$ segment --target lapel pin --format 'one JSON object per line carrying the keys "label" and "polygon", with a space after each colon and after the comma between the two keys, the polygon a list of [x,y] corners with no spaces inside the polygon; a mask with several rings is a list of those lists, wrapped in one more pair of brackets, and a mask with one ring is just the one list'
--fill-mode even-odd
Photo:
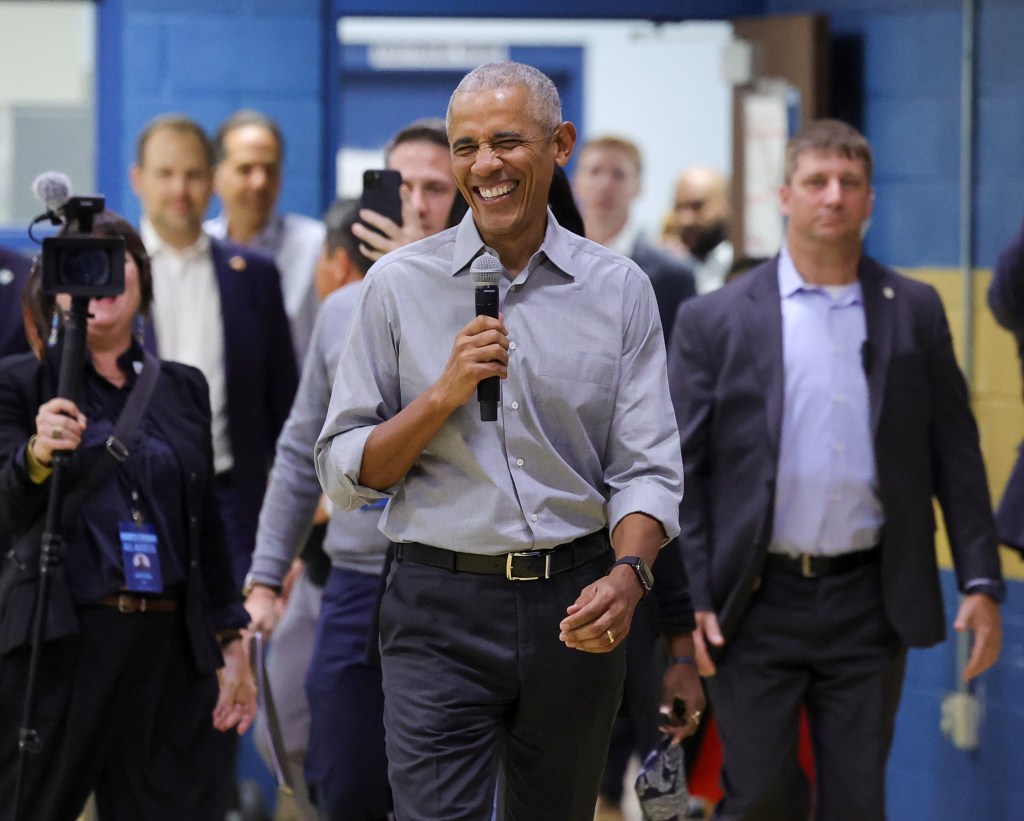
{"label": "lapel pin", "polygon": [[230,258],[228,262],[229,266],[234,270],[240,272],[245,270],[247,266],[247,261],[242,255],[235,255]]}
{"label": "lapel pin", "polygon": [[893,288],[889,286],[885,286],[883,289],[883,295],[888,299],[893,299],[895,294]]}

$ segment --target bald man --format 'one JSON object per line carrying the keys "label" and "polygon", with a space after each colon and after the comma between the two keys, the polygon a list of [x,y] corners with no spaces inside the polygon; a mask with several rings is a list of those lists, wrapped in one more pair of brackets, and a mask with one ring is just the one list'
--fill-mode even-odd
{"label": "bald man", "polygon": [[705,166],[695,166],[683,171],[677,179],[673,212],[675,226],[680,239],[689,255],[689,261],[695,275],[697,294],[705,294],[722,286],[733,260],[733,246],[726,238],[729,213],[727,181],[719,172]]}

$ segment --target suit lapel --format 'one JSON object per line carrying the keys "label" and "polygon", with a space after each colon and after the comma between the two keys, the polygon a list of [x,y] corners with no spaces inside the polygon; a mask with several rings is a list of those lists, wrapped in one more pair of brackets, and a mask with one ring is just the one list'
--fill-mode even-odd
{"label": "suit lapel", "polygon": [[223,325],[225,369],[227,373],[234,358],[236,341],[244,338],[244,329],[239,326],[247,312],[241,308],[246,302],[244,294],[238,291],[245,279],[236,273],[244,270],[246,264],[244,258],[238,255],[228,258],[227,249],[215,240],[211,240],[211,253],[221,301],[221,320]]}
{"label": "suit lapel", "polygon": [[868,345],[866,350],[864,363],[868,384],[871,428],[873,435],[877,432],[883,403],[887,372],[892,353],[893,329],[896,313],[896,302],[899,297],[890,277],[867,258],[862,257],[858,267],[858,276],[862,288]]}
{"label": "suit lapel", "polygon": [[747,276],[757,277],[752,281],[744,299],[738,300],[737,307],[752,357],[756,364],[765,400],[765,412],[769,439],[774,453],[778,454],[781,432],[784,389],[782,337],[782,323],[776,259],[772,264]]}

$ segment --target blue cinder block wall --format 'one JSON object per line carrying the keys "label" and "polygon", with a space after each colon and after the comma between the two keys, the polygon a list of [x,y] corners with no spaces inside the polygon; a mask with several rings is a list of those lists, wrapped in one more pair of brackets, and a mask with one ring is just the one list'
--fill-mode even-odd
{"label": "blue cinder block wall", "polygon": [[[833,78],[836,96],[852,95],[862,100],[862,128],[874,149],[876,204],[866,244],[868,252],[885,263],[906,268],[956,268],[960,265],[959,208],[962,2],[958,0],[830,0],[826,2],[767,0],[769,14],[827,12],[831,33],[859,51],[860,75]],[[1008,602],[1004,606],[1004,651],[999,665],[983,677],[977,691],[984,707],[978,752],[968,753],[954,749],[939,732],[940,706],[944,695],[956,687],[956,642],[952,637],[934,649],[911,652],[889,771],[888,813],[893,821],[1011,820],[1024,818],[1024,789],[1020,777],[1020,740],[1024,735],[1024,583],[1011,578]],[[977,71],[975,120],[974,267],[991,268],[1024,217],[1024,68],[1020,45],[1024,40],[1024,4],[1016,0],[978,0],[976,24]],[[947,611],[950,622],[958,604],[952,570],[942,571]]]}
{"label": "blue cinder block wall", "polygon": [[167,112],[186,112],[212,133],[224,118],[241,107],[253,107],[277,119],[284,131],[286,150],[281,209],[319,216],[326,195],[323,191],[323,48],[329,33],[323,24],[323,4],[318,0],[107,0],[99,5],[100,114],[98,188],[107,194],[109,206],[136,220],[140,211],[128,180],[128,168],[134,159],[137,134],[152,117]]}

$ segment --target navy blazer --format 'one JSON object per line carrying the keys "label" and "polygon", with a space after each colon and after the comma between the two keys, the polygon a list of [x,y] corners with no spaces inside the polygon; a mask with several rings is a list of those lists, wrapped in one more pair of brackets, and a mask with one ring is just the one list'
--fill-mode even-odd
{"label": "navy blazer", "polygon": [[[261,253],[226,241],[210,238],[210,247],[220,295],[224,342],[228,425],[233,461],[231,483],[240,503],[244,532],[241,536],[251,553],[254,548],[259,513],[278,436],[289,413],[298,383],[298,372],[281,291],[279,272],[272,258]],[[154,336],[147,331],[147,348],[158,352]],[[240,534],[233,534],[231,542],[238,543]]]}
{"label": "navy blazer", "polygon": [[229,433],[234,463],[231,480],[243,507],[250,553],[254,546],[259,513],[275,451],[276,440],[288,416],[298,383],[298,371],[280,285],[280,275],[272,258],[234,244],[211,239],[211,250],[220,292],[223,323]]}
{"label": "navy blazer", "polygon": [[25,334],[22,316],[21,298],[22,290],[31,270],[31,260],[19,253],[7,248],[0,247],[0,357],[11,354],[28,352],[30,348]]}
{"label": "navy blazer", "polygon": [[652,283],[658,306],[664,336],[667,343],[670,338],[674,320],[678,306],[684,301],[696,295],[695,279],[692,270],[685,262],[654,246],[643,237],[639,236],[629,256],[647,275]]}
{"label": "navy blazer", "polygon": [[[988,292],[988,302],[995,317],[1000,324],[1014,334],[1022,368],[1024,374],[1024,224],[999,257]],[[996,513],[999,537],[1002,542],[1024,554],[1024,444],[1022,444]]]}
{"label": "navy blazer", "polygon": [[[200,672],[211,672],[223,664],[214,630],[244,626],[248,620],[231,573],[216,497],[212,490],[213,470],[208,387],[201,371],[179,363],[164,362],[145,415],[159,427],[173,448],[181,468],[184,527],[188,541],[186,545],[185,620],[193,658]],[[17,556],[37,558],[51,482],[36,485],[28,479],[23,456],[39,406],[56,395],[59,365],[54,356],[40,362],[31,353],[8,358],[0,367],[0,532],[13,534]],[[6,601],[0,604],[0,655],[29,642],[38,577],[38,558],[22,563]],[[76,633],[77,621],[63,568],[53,577],[45,635],[47,640]],[[69,482],[89,471],[88,455],[70,463]]]}
{"label": "navy blazer", "polygon": [[[946,627],[935,551],[933,495],[942,507],[960,588],[972,579],[1002,579],[986,477],[965,383],[957,364],[943,307],[933,287],[901,276],[865,257],[858,266],[867,328],[865,364],[880,497],[884,515],[881,555],[884,606],[890,623],[907,646],[927,646],[943,640]],[[734,630],[758,582],[771,537],[783,402],[782,320],[776,257],[717,291],[683,303],[677,314],[668,360],[670,386],[681,436],[685,474],[680,536],[695,609],[716,611],[727,636]]]}

